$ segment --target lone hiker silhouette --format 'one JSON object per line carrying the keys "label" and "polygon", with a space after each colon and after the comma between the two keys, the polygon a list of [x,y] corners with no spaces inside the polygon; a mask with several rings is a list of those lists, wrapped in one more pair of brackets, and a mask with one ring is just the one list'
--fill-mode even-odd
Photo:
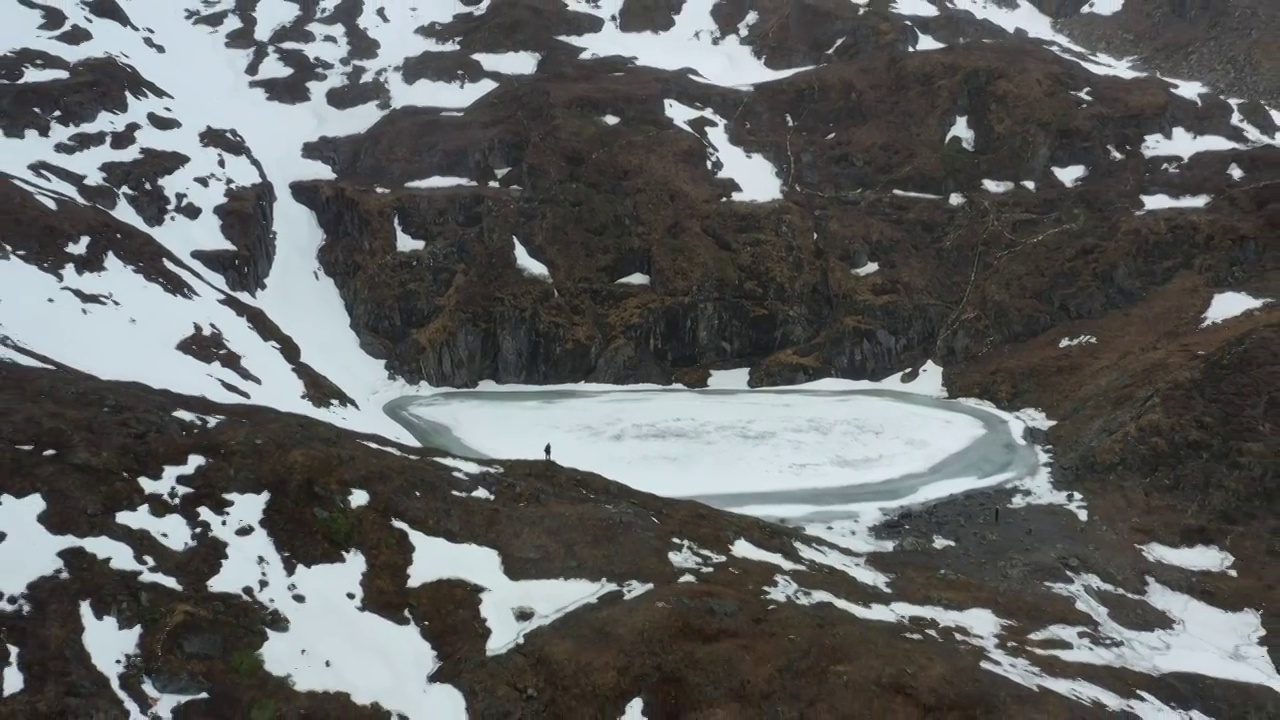
{"label": "lone hiker silhouette", "polygon": [[551,459],[551,445],[549,442],[544,448],[545,460],[550,461]]}

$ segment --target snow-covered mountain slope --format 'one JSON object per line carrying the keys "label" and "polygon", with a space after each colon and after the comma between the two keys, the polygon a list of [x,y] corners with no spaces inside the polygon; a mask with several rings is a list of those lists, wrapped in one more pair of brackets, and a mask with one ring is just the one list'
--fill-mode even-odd
{"label": "snow-covered mountain slope", "polygon": [[[873,716],[1108,714],[1224,717],[1273,709],[1280,694],[1263,601],[1275,591],[1272,423],[1263,402],[1275,348],[1280,114],[1192,80],[1163,77],[1065,38],[1032,2],[554,1],[14,0],[0,17],[0,556],[4,710],[33,716],[409,716],[744,716],[768,705],[823,718],[841,714],[852,692]],[[1036,498],[1004,488],[901,514],[873,531],[866,522],[811,523],[801,532],[651,495],[554,465],[426,457],[382,407],[389,400],[485,383],[706,385],[712,370],[741,368],[752,387],[834,379],[910,379],[930,358],[948,368],[950,389],[1013,410],[1042,407],[1060,424],[1022,423],[1059,487]],[[751,455],[717,462],[724,444],[692,441],[662,457],[686,475],[630,483],[667,491],[695,468],[750,491]],[[506,455],[516,430],[584,427],[582,411],[494,428],[459,403],[460,436]],[[812,451],[777,436],[758,449],[803,482]],[[1189,554],[1230,554],[1238,575],[1161,565]],[[611,471],[618,455],[584,441],[559,445]]]}
{"label": "snow-covered mountain slope", "polygon": [[[362,439],[304,418],[98,381],[71,371],[62,375],[0,364],[0,398],[10,410],[0,421],[10,494],[0,496],[5,604],[0,619],[8,654],[3,704],[18,716],[103,714],[128,717],[270,716],[298,712],[327,717],[471,717],[497,711],[548,716],[617,716],[639,698],[652,717],[681,716],[745,703],[778,703],[828,717],[846,707],[852,687],[875,712],[928,714],[931,706],[898,694],[907,687],[949,699],[959,713],[1128,711],[1142,717],[1198,717],[1178,709],[1204,704],[1159,682],[1168,673],[1224,680],[1272,693],[1280,681],[1258,640],[1264,631],[1257,611],[1224,611],[1176,589],[1190,575],[1176,564],[1210,574],[1222,566],[1193,562],[1214,548],[1167,548],[1141,563],[1147,586],[1135,592],[1079,568],[1032,594],[993,595],[983,584],[959,582],[922,592],[914,569],[890,577],[868,566],[856,549],[749,518],[636,492],[601,478],[523,460],[484,465]],[[126,478],[101,497],[82,488],[111,475]],[[941,537],[933,545],[961,564],[968,555]],[[747,689],[722,678],[760,674]],[[1036,532],[1060,532],[1046,515]],[[625,554],[614,552],[619,532],[627,538]],[[791,672],[760,671],[765,660]],[[1076,548],[1070,528],[1058,541]],[[875,662],[840,663],[853,654]]]}

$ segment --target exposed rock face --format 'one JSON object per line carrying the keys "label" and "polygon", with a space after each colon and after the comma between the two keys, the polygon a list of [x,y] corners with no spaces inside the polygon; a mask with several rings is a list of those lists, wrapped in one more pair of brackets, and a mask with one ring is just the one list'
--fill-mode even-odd
{"label": "exposed rock face", "polygon": [[7,137],[22,137],[27,130],[33,130],[48,137],[51,117],[57,117],[59,124],[70,126],[86,124],[104,112],[122,113],[127,109],[130,96],[169,97],[165,92],[141,76],[136,69],[122,64],[114,58],[91,58],[72,64],[62,61],[53,63],[53,67],[66,70],[70,75],[66,79],[32,83],[0,83],[0,129]]}
{"label": "exposed rock face", "polygon": [[192,257],[221,275],[231,290],[253,293],[264,288],[275,254],[275,240],[272,209],[276,199],[273,185],[267,181],[247,187],[239,187],[226,190],[226,201],[213,210],[221,221],[223,235],[236,246],[236,250],[198,250],[192,252]]}
{"label": "exposed rock face", "polygon": [[260,181],[250,186],[228,187],[225,192],[225,201],[213,209],[221,223],[221,234],[234,246],[235,250],[198,250],[192,252],[192,257],[221,275],[231,290],[247,292],[251,295],[265,288],[265,281],[270,272],[276,251],[274,221],[275,189],[262,165],[237,131],[208,127],[199,135],[202,144],[248,160],[257,171]]}
{"label": "exposed rock face", "polygon": [[[325,268],[338,284],[365,346],[405,377],[459,387],[478,382],[667,381],[677,368],[764,361],[754,379],[764,385],[830,376],[878,379],[931,356],[950,363],[975,358],[998,344],[1028,339],[1058,324],[1124,307],[1192,266],[1222,277],[1268,271],[1258,263],[1267,223],[1225,204],[1199,216],[1133,216],[1141,194],[1230,186],[1229,163],[1250,162],[1256,182],[1276,179],[1275,150],[1196,157],[1169,173],[1137,152],[1147,137],[1183,125],[1239,137],[1225,102],[1193,103],[1171,95],[1158,83],[1097,78],[1045,51],[992,45],[961,48],[945,54],[899,53],[853,60],[782,80],[742,97],[645,71],[600,77],[580,68],[496,89],[460,118],[418,108],[392,112],[363,135],[324,139],[308,145],[305,153],[332,166],[339,181],[295,186],[294,195],[316,212],[326,233]],[[778,202],[754,205],[724,203],[733,188],[714,178],[698,136],[670,125],[657,98],[693,96],[737,121],[730,138],[775,160],[785,191]],[[421,180],[423,168],[492,185],[382,194],[371,187]],[[552,270],[554,286],[521,276],[511,254],[513,235]],[[1035,183],[1035,192],[973,193],[989,177]],[[1087,187],[1064,188],[1051,168],[1090,167]],[[957,116],[967,117],[976,151],[944,139]],[[902,191],[970,195],[962,206],[895,194]],[[426,249],[396,251],[394,219]],[[633,271],[651,275],[651,286],[638,289],[612,284]],[[870,259],[885,269],[863,278],[851,273]],[[897,118],[918,117],[914,132],[901,132]],[[903,86],[928,86],[932,92],[902,96]],[[608,112],[626,118],[616,126],[599,121]],[[1088,104],[1067,92],[1089,87]],[[1180,243],[1156,242],[1173,233]]]}
{"label": "exposed rock face", "polygon": [[156,227],[163,223],[170,209],[171,200],[160,181],[178,171],[192,159],[179,152],[143,148],[138,158],[131,161],[105,163],[100,167],[107,185],[120,192],[147,226]]}

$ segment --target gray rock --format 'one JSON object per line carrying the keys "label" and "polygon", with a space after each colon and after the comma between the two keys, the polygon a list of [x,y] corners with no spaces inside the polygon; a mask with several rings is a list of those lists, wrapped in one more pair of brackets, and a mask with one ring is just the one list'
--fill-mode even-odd
{"label": "gray rock", "polygon": [[208,682],[196,676],[181,674],[157,673],[149,677],[155,689],[160,693],[184,696],[194,696],[208,691],[211,686]]}
{"label": "gray rock", "polygon": [[178,644],[182,652],[187,656],[214,659],[222,657],[224,653],[224,645],[223,638],[215,634],[209,633],[194,633],[180,639]]}
{"label": "gray rock", "polygon": [[909,536],[900,543],[900,549],[907,551],[921,551],[926,549],[929,545],[922,539],[915,536]]}

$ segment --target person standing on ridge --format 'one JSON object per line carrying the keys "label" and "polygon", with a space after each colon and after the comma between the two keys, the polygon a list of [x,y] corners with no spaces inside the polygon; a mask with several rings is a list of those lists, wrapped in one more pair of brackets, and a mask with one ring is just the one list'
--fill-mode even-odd
{"label": "person standing on ridge", "polygon": [[547,443],[544,448],[545,460],[550,461],[551,459],[551,444]]}

